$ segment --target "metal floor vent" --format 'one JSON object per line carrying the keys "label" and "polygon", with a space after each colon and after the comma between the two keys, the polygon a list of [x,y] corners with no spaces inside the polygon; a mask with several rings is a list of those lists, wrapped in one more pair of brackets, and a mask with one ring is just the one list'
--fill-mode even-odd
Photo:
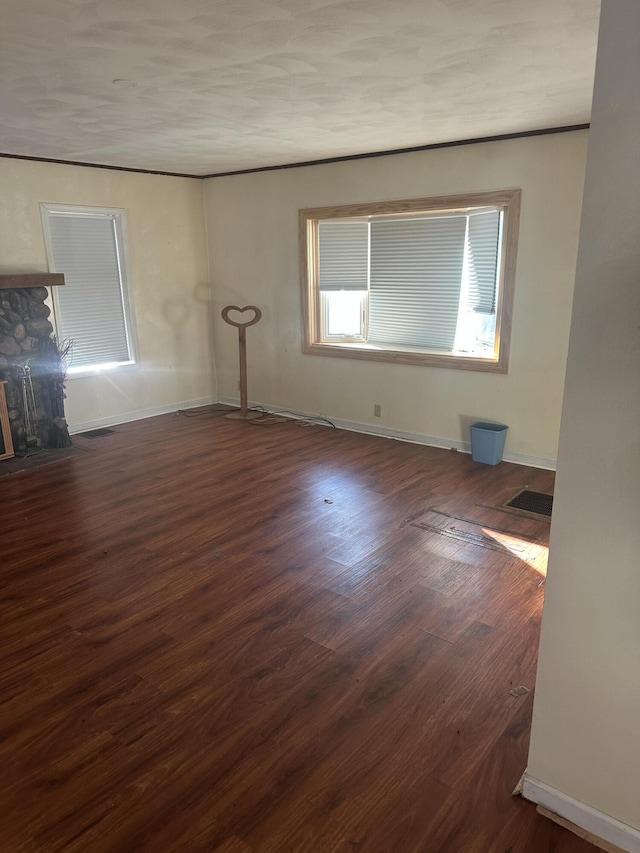
{"label": "metal floor vent", "polygon": [[511,500],[507,502],[506,506],[550,517],[552,513],[553,501],[553,495],[549,494],[541,493],[525,489],[519,493]]}
{"label": "metal floor vent", "polygon": [[79,434],[83,437],[92,439],[112,434],[116,431],[115,430],[107,428],[99,428],[81,433]]}

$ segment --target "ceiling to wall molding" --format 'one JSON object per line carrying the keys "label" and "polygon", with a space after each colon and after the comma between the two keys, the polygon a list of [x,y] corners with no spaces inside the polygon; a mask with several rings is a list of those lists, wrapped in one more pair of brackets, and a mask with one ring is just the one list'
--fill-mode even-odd
{"label": "ceiling to wall molding", "polygon": [[1,109],[0,114],[0,153],[199,175],[280,165],[585,123],[590,117],[600,0],[245,0],[4,0],[0,36]]}

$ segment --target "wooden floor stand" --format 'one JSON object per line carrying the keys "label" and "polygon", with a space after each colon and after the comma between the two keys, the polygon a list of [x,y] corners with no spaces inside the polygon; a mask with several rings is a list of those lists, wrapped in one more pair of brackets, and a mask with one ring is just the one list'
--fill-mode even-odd
{"label": "wooden floor stand", "polygon": [[[225,416],[229,419],[248,420],[262,417],[263,413],[248,410],[248,391],[246,345],[246,329],[260,321],[262,314],[258,307],[251,305],[240,308],[231,304],[222,310],[222,317],[226,323],[238,328],[240,388],[240,412],[230,412]],[[230,316],[231,312],[242,315],[246,312],[254,312],[254,317],[244,322]]]}

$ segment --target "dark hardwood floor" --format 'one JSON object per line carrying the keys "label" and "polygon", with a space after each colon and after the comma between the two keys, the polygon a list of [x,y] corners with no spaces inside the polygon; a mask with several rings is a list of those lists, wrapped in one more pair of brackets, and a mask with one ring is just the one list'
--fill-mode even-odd
{"label": "dark hardwood floor", "polygon": [[503,503],[525,486],[544,492],[553,489],[553,473],[504,463],[495,467],[473,463],[468,455],[292,422],[268,426],[227,420],[209,409],[195,417],[169,415],[117,427],[115,433],[97,440],[75,439],[87,452],[1,478],[0,759],[1,772],[0,851],[249,853],[263,851],[442,853],[587,853],[595,848],[538,815],[533,805],[510,795],[526,765],[549,521],[503,508]]}

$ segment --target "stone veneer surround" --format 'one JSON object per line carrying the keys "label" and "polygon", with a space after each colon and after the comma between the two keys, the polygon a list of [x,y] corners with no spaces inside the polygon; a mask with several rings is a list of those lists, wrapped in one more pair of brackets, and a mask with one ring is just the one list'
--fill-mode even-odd
{"label": "stone veneer surround", "polygon": [[65,447],[71,444],[64,414],[64,369],[57,340],[53,334],[53,327],[49,319],[50,309],[45,302],[49,291],[43,286],[6,288],[0,285],[0,379],[6,380],[6,399],[13,443],[16,452],[24,454],[35,448]]}

